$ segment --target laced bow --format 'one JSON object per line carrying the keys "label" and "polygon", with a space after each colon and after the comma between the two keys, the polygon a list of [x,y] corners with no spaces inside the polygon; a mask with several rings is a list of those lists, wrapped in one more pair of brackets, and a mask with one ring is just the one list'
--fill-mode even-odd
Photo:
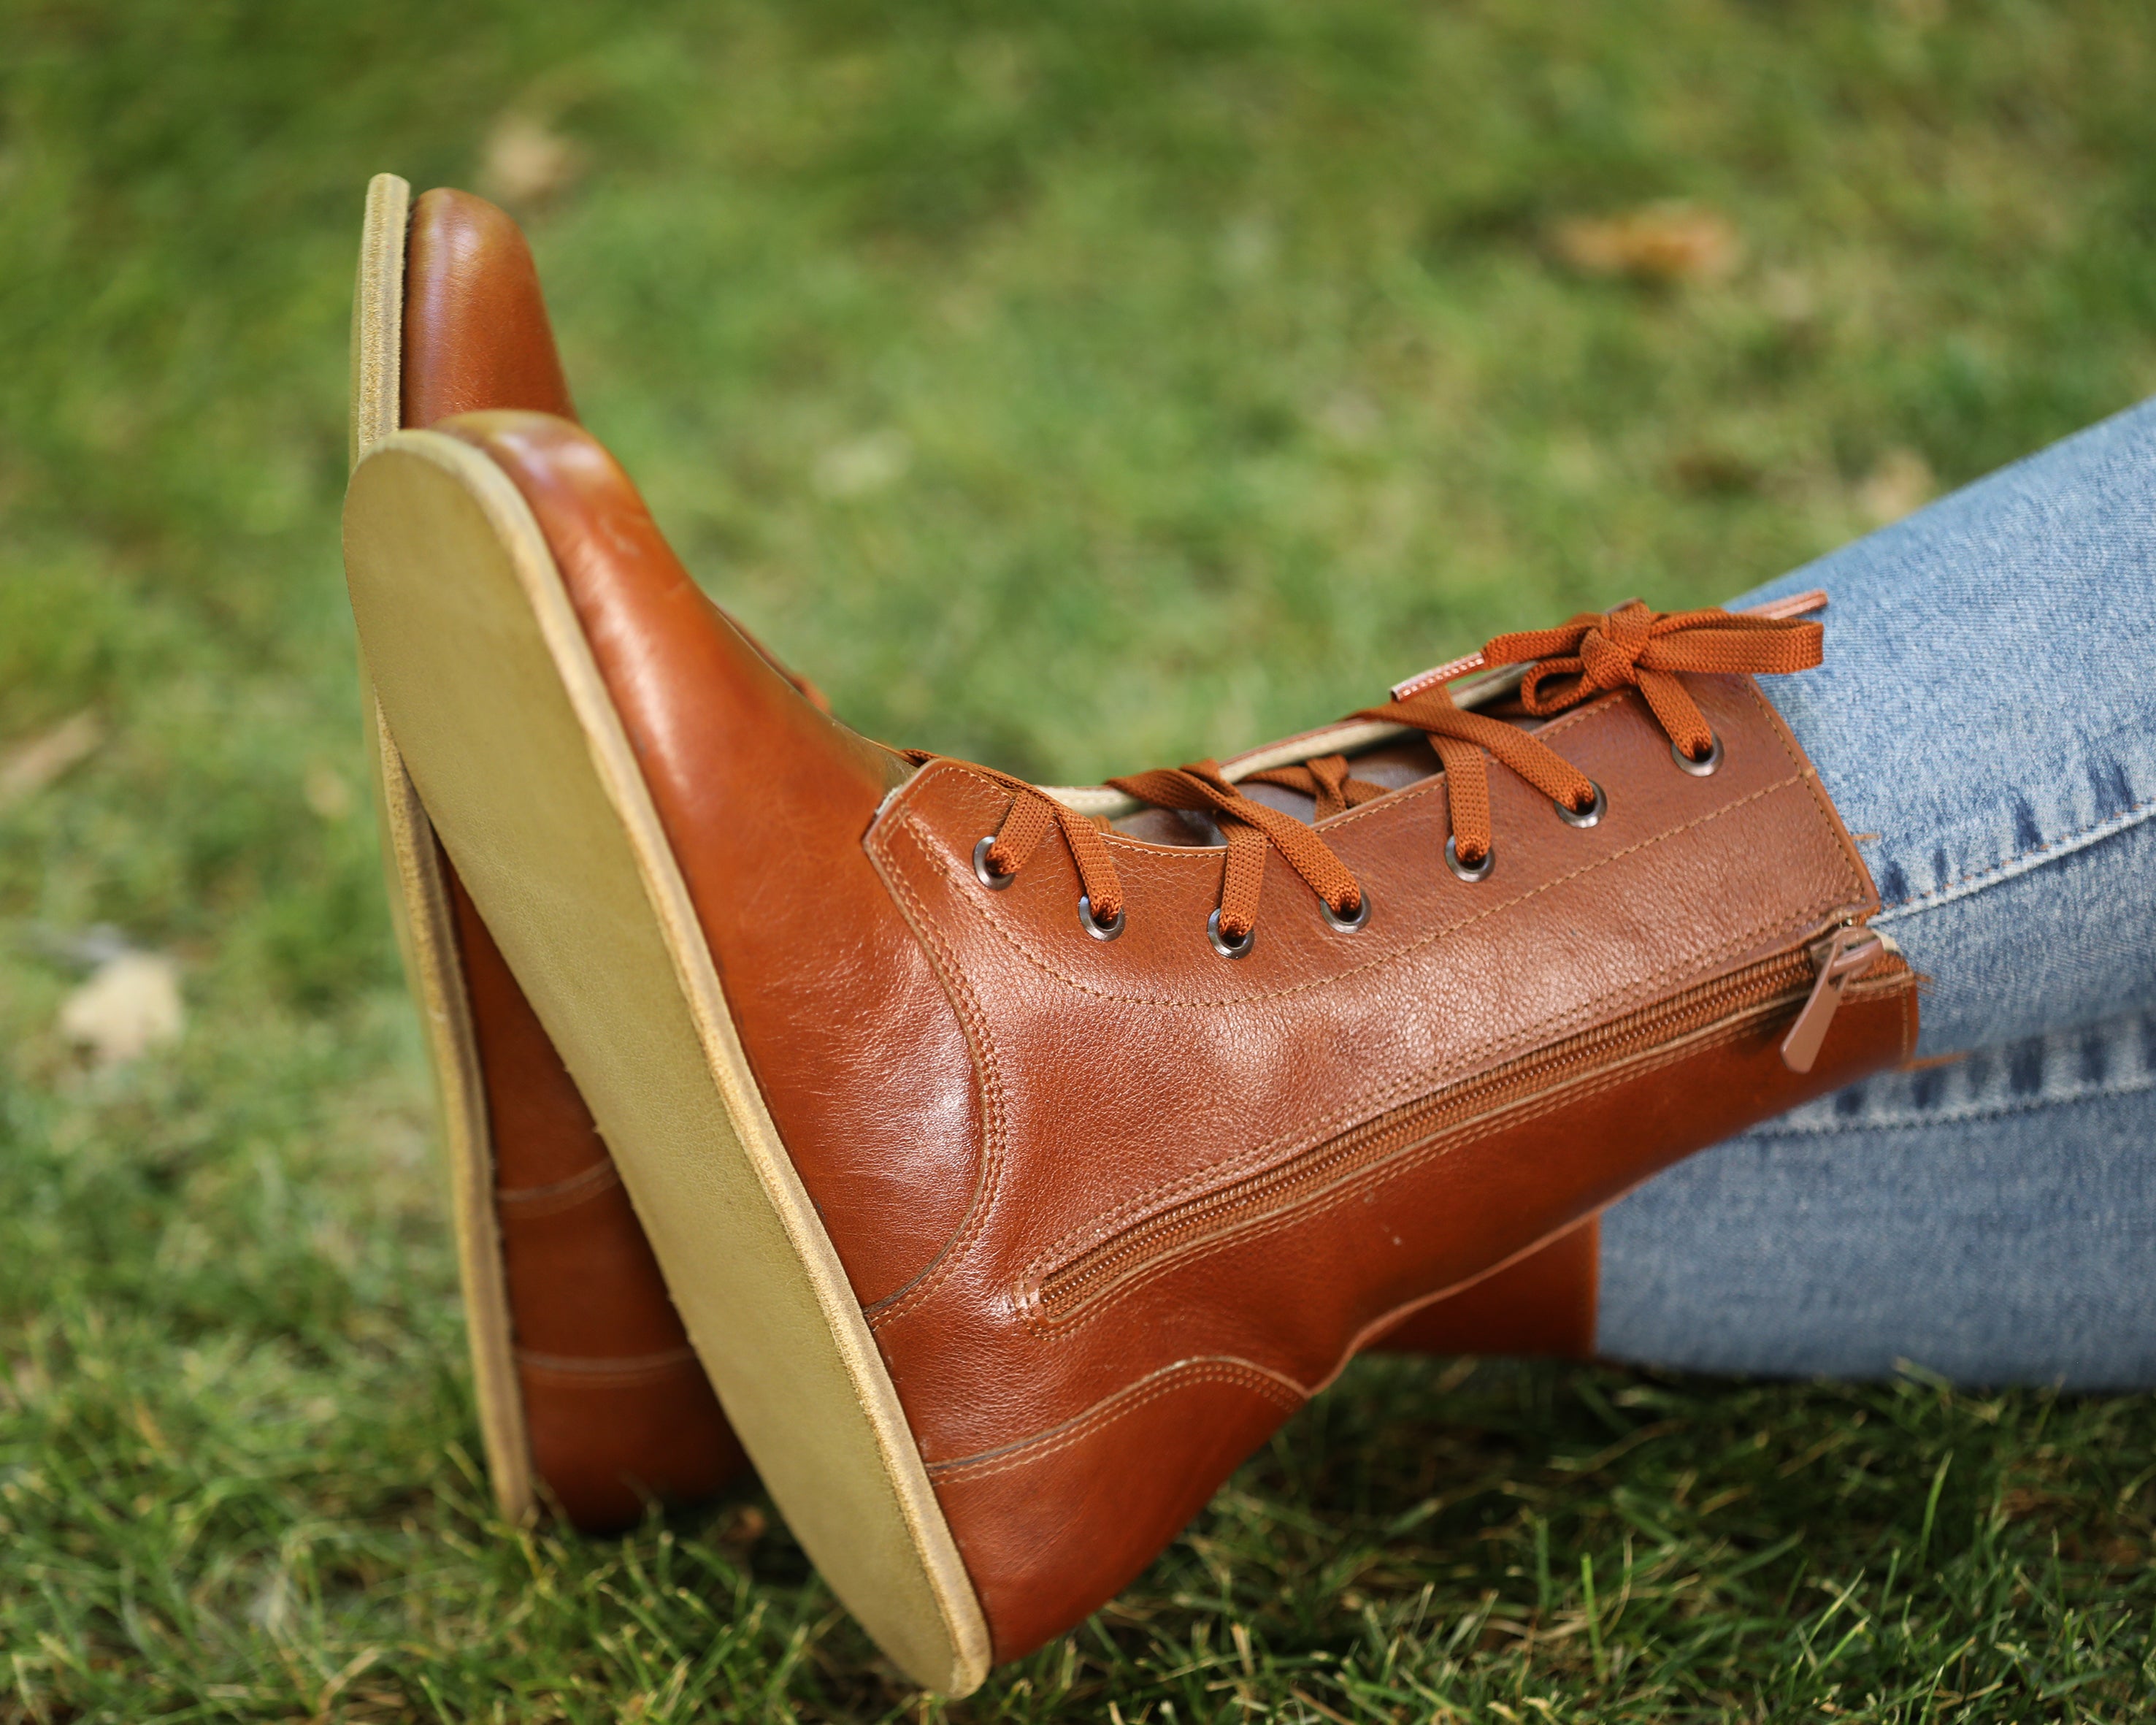
{"label": "laced bow", "polygon": [[[1486,642],[1480,657],[1486,666],[1525,662],[1519,690],[1521,705],[1531,716],[1549,718],[1596,695],[1628,686],[1638,687],[1674,749],[1692,764],[1707,760],[1716,745],[1712,729],[1675,673],[1763,674],[1792,672],[1821,663],[1824,628],[1817,620],[1712,609],[1660,614],[1635,600],[1608,613],[1582,613],[1555,628],[1501,635]],[[1455,856],[1470,871],[1481,868],[1494,847],[1486,760],[1490,757],[1576,816],[1594,809],[1598,789],[1586,775],[1530,733],[1485,715],[1462,710],[1440,682],[1353,716],[1412,727],[1427,734],[1443,766]]]}
{"label": "laced bow", "polygon": [[[1712,729],[1676,673],[1775,675],[1820,664],[1824,631],[1815,620],[1713,609],[1660,614],[1635,600],[1608,613],[1583,613],[1554,629],[1500,635],[1484,645],[1481,665],[1523,664],[1519,703],[1532,717],[1551,717],[1604,692],[1637,687],[1675,750],[1693,764],[1707,760],[1717,745]],[[1310,825],[1247,797],[1212,760],[1106,781],[1142,804],[1210,816],[1226,842],[1217,927],[1232,949],[1250,950],[1267,853],[1276,850],[1323,903],[1335,923],[1358,927],[1365,906],[1362,886]],[[1472,878],[1494,848],[1486,765],[1491,757],[1563,808],[1582,816],[1594,809],[1600,792],[1585,775],[1534,735],[1508,723],[1460,708],[1442,681],[1350,717],[1403,726],[1424,734],[1442,765],[1454,854]],[[1096,933],[1118,933],[1126,899],[1099,818],[1081,815],[1025,781],[988,768],[973,768],[1015,793],[1002,828],[977,852],[976,868],[998,886],[1024,866],[1050,830],[1060,830],[1072,856]],[[1336,754],[1250,775],[1250,779],[1312,795],[1318,821],[1387,794],[1387,787],[1353,777],[1347,758]],[[916,765],[934,758],[926,751],[907,752]]]}
{"label": "laced bow", "polygon": [[1679,613],[1656,613],[1636,599],[1609,612],[1578,614],[1558,628],[1501,635],[1484,646],[1483,658],[1489,665],[1532,661],[1519,686],[1522,705],[1532,716],[1551,717],[1594,695],[1628,686],[1639,687],[1671,742],[1689,759],[1698,762],[1711,751],[1713,739],[1707,721],[1674,673],[1782,674],[1810,668],[1822,662],[1823,627],[1815,620],[1707,609]]}

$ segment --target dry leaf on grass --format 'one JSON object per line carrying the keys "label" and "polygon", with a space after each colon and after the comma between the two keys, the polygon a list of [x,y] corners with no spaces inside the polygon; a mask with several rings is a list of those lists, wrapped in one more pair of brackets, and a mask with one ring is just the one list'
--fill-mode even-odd
{"label": "dry leaf on grass", "polygon": [[1743,245],[1735,227],[1723,216],[1701,205],[1662,202],[1607,218],[1574,218],[1558,223],[1552,234],[1554,250],[1563,263],[1583,274],[1671,283],[1712,281],[1727,279],[1743,261]]}
{"label": "dry leaf on grass", "polygon": [[478,176],[480,188],[485,195],[507,206],[528,207],[543,203],[560,194],[581,174],[583,157],[575,144],[545,124],[528,116],[511,113],[499,117],[487,136]]}
{"label": "dry leaf on grass", "polygon": [[185,1018],[176,964],[169,957],[155,954],[127,950],[107,960],[63,1002],[58,1022],[62,1033],[70,1042],[88,1049],[99,1066],[109,1066],[134,1059],[154,1048],[177,1043],[183,1032]]}
{"label": "dry leaf on grass", "polygon": [[1886,452],[1856,489],[1856,502],[1864,516],[1875,526],[1884,526],[1911,514],[1931,500],[1938,490],[1934,475],[1922,454],[1902,446]]}
{"label": "dry leaf on grass", "polygon": [[44,788],[94,751],[103,739],[102,727],[94,713],[85,710],[49,730],[0,753],[0,809],[3,809]]}
{"label": "dry leaf on grass", "polygon": [[334,767],[321,761],[310,765],[302,780],[303,797],[311,811],[324,821],[334,823],[346,820],[352,811],[355,800],[349,784]]}
{"label": "dry leaf on grass", "polygon": [[1819,296],[1811,281],[1801,272],[1788,269],[1774,269],[1765,271],[1760,285],[1763,307],[1779,322],[1791,328],[1810,324],[1819,316]]}
{"label": "dry leaf on grass", "polygon": [[1314,416],[1317,425],[1336,442],[1354,450],[1368,447],[1383,430],[1383,414],[1368,395],[1351,387],[1336,391],[1317,409]]}
{"label": "dry leaf on grass", "polygon": [[885,489],[903,477],[911,463],[911,447],[903,433],[883,430],[828,448],[817,459],[813,476],[816,488],[825,496],[840,499],[863,497]]}
{"label": "dry leaf on grass", "polygon": [[1670,466],[1671,476],[1681,488],[1696,495],[1730,497],[1758,493],[1767,476],[1760,463],[1736,451],[1712,443],[1687,447],[1673,456]]}

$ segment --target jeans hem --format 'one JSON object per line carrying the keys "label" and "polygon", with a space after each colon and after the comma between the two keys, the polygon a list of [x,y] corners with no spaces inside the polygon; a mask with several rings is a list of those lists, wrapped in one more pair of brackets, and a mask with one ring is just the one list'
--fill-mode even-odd
{"label": "jeans hem", "polygon": [[2038,1095],[2007,1102],[1951,1106],[1919,1114],[1862,1116],[1813,1123],[1771,1121],[1739,1135],[1744,1138],[1814,1137],[1866,1131],[1917,1130],[1933,1126],[1998,1119],[2156,1090],[2156,1078],[2143,1077],[2117,1084],[2092,1087],[2062,1094]]}
{"label": "jeans hem", "polygon": [[1928,892],[1886,905],[1871,919],[1874,925],[1892,922],[2000,884],[2156,817],[2156,798],[2136,804],[2114,816],[2027,851],[1974,875],[1963,877]]}

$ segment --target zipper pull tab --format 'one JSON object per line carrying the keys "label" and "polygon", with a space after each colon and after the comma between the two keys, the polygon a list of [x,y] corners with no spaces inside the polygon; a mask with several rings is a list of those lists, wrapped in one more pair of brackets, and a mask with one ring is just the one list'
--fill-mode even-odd
{"label": "zipper pull tab", "polygon": [[1884,947],[1881,936],[1865,926],[1847,924],[1812,949],[1818,972],[1813,990],[1781,1043],[1782,1058],[1790,1069],[1801,1074],[1811,1071],[1850,979],[1869,965]]}

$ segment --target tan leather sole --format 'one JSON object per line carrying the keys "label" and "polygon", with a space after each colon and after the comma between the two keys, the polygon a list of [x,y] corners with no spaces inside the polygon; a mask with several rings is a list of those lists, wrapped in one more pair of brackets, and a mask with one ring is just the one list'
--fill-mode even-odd
{"label": "tan leather sole", "polygon": [[513,483],[475,449],[421,430],[387,436],[356,470],[346,509],[346,558],[355,612],[380,703],[442,842],[599,1123],[720,1400],[781,1511],[828,1582],[888,1655],[924,1686],[960,1695],[977,1686],[989,1664],[987,1628],[873,1336],[755,1085],[680,875],[541,531]]}
{"label": "tan leather sole", "polygon": [[[536,1510],[536,1480],[522,1394],[513,1355],[513,1331],[495,1201],[492,1142],[467,986],[459,956],[451,904],[429,819],[378,709],[362,651],[361,677],[369,762],[395,928],[437,1092],[475,1390],[487,1473],[500,1511],[510,1521],[527,1521]],[[355,292],[352,335],[349,449],[352,464],[399,426],[403,297],[410,186],[397,175],[379,174],[368,184]]]}

